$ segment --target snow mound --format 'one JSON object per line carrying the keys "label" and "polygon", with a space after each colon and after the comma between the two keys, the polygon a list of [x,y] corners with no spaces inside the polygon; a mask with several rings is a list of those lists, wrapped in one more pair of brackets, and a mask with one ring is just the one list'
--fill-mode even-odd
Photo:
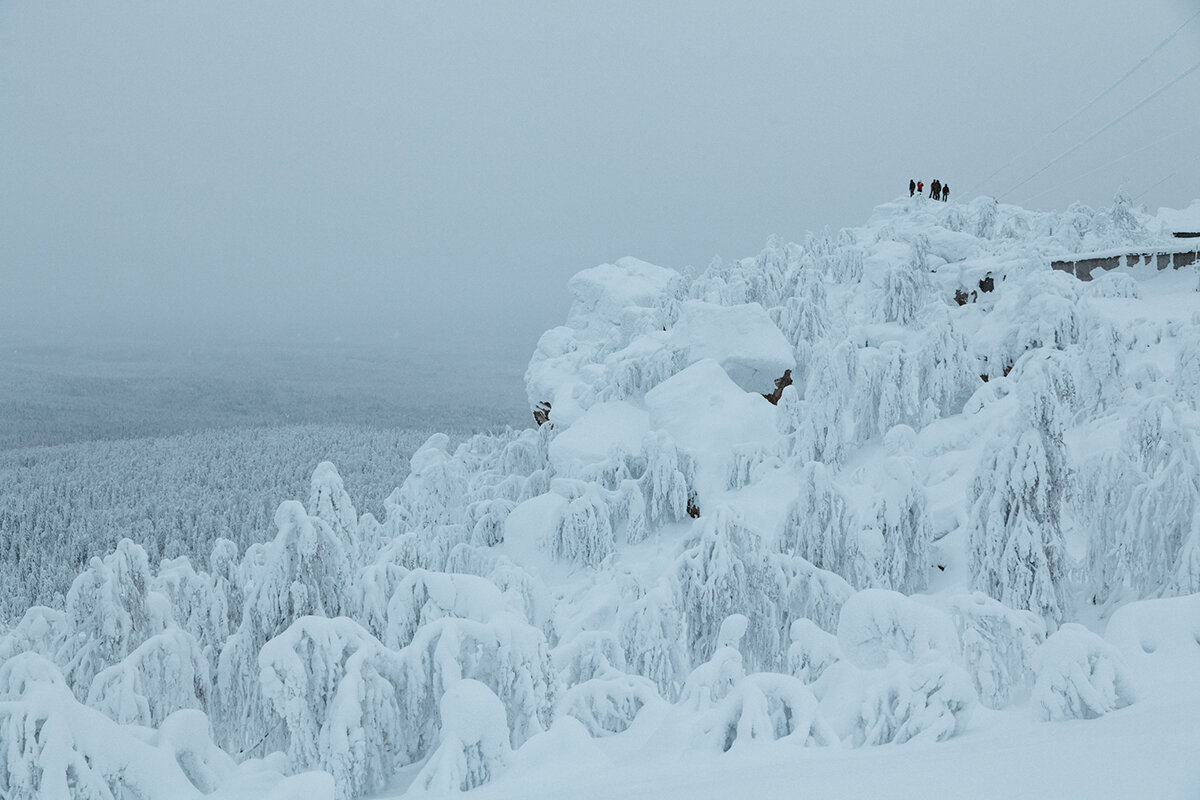
{"label": "snow mound", "polygon": [[687,353],[689,362],[712,359],[722,367],[732,381],[746,391],[767,394],[774,390],[774,381],[796,366],[792,347],[764,309],[757,303],[726,306],[695,300],[681,303],[678,320],[672,331],[672,341]]}

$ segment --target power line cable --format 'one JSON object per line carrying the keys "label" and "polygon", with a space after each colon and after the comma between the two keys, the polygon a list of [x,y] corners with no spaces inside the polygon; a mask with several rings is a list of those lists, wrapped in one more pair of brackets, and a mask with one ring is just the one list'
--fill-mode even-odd
{"label": "power line cable", "polygon": [[1084,146],[1149,103],[1183,79],[1200,68],[1200,62],[1197,62],[1175,78],[1156,90],[1115,119],[1106,124],[1083,140],[1062,153],[1028,177],[1023,180],[999,196],[1007,195],[1039,176],[1047,170]]}
{"label": "power line cable", "polygon": [[1200,16],[1199,11],[1189,18],[1145,56],[1119,79],[1077,111],[1070,117],[1050,132],[1055,133],[1087,111],[1131,76],[1159,52],[1189,24]]}
{"label": "power line cable", "polygon": [[1140,199],[1154,189],[1177,175],[1185,166],[1189,166],[1196,161],[1200,160],[1200,156],[1196,156],[1187,161],[1182,165],[1177,166],[1170,174],[1156,182],[1133,198],[1131,198],[1135,201]]}
{"label": "power line cable", "polygon": [[[1028,148],[1018,154],[978,184],[986,185],[999,174],[1038,148],[1057,132],[1080,116],[1109,94],[1130,77],[1156,55],[1177,36],[1180,31],[1200,16],[1200,10],[1186,20],[1168,36],[1160,42],[1145,56],[1116,81],[1110,85],[1094,98]],[[973,191],[966,194],[973,194]]]}
{"label": "power line cable", "polygon": [[1109,168],[1133,156],[1155,147],[1164,141],[1173,138],[1200,128],[1200,122],[1187,127],[1175,130],[1119,157],[1103,165],[1085,172],[1026,198],[1025,202],[1031,202],[1045,195]]}

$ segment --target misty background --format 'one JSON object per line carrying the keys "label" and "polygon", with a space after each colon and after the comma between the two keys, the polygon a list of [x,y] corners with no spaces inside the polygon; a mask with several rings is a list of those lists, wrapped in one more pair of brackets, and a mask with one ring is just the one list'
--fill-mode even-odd
{"label": "misty background", "polygon": [[[1196,140],[1200,71],[1188,74],[1136,112],[1048,168],[1049,163],[1182,75],[1200,61],[1200,8],[1194,0],[803,3],[410,3],[208,2],[89,4],[17,0],[0,4],[0,446],[264,421],[402,421],[419,409],[499,423],[529,423],[520,376],[541,332],[566,318],[568,278],[578,270],[628,255],[677,269],[756,254],[771,233],[796,241],[807,231],[861,224],[874,206],[904,193],[909,178],[948,182],[953,202],[984,194],[1037,209],[1108,205],[1119,186],[1150,209],[1185,206],[1200,193]],[[1183,25],[1177,36],[1093,107],[1055,131]]]}

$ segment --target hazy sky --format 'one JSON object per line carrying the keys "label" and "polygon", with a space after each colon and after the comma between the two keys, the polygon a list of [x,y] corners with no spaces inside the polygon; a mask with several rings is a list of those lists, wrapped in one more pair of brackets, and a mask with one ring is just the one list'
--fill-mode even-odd
{"label": "hazy sky", "polygon": [[[676,268],[755,254],[771,232],[798,240],[808,230],[861,224],[873,206],[903,193],[909,177],[942,178],[960,201],[974,191],[1039,208],[1061,208],[1075,200],[1105,206],[1122,183],[1148,207],[1183,206],[1199,194],[1200,70],[1017,192],[1004,192],[1200,60],[1200,19],[1096,107],[1051,137],[1048,132],[1109,86],[1200,8],[1196,0],[1059,0],[735,3],[687,2],[92,3],[11,0],[0,4],[0,335],[12,342],[130,336],[153,341],[379,339],[462,347],[468,338],[530,352],[539,333],[566,317],[566,279],[577,270],[629,254]],[[982,179],[1021,154],[1022,158],[988,183]]]}

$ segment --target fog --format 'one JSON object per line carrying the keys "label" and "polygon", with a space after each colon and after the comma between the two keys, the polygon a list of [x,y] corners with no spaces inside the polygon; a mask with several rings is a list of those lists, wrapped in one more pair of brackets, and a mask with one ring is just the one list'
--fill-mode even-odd
{"label": "fog", "polygon": [[963,3],[922,1],[855,3],[274,3],[206,2],[87,4],[19,0],[0,5],[0,332],[7,346],[125,340],[197,346],[243,342],[395,342],[425,350],[524,362],[541,332],[565,318],[569,275],[628,254],[675,268],[755,254],[772,232],[796,240],[809,230],[859,224],[875,205],[901,195],[911,177],[950,183],[953,201],[984,193],[1040,208],[1108,204],[1120,185],[1150,208],[1185,205],[1200,192],[1194,145],[1199,71],[1014,192],[1009,189],[1183,72],[1200,57],[1200,20],[1194,20],[1126,82],[1054,136],[1049,131],[1107,88],[1198,10],[1186,0]]}

